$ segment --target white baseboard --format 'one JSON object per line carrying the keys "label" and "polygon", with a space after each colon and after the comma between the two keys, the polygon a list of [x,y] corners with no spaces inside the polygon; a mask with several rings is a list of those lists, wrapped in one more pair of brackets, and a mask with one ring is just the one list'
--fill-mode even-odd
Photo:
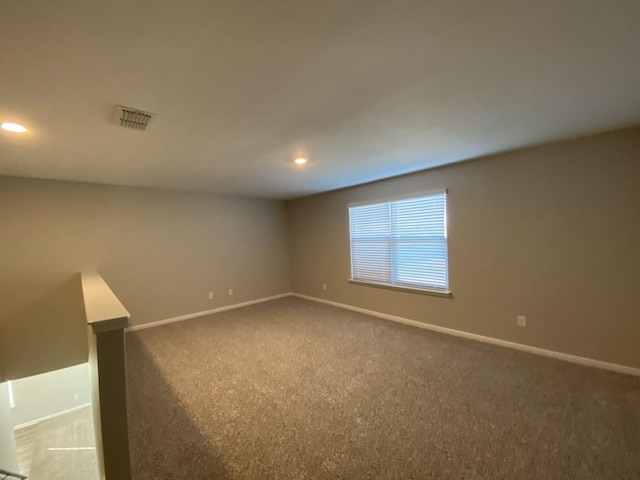
{"label": "white baseboard", "polygon": [[349,310],[396,322],[459,337],[539,355],[586,366],[598,368],[624,374],[635,376],[640,376],[640,368],[632,367],[568,354],[485,336],[454,329],[421,322],[403,317],[382,313],[362,308],[296,293],[292,293],[293,296],[308,300],[322,303]]}
{"label": "white baseboard", "polygon": [[277,295],[225,306],[216,308],[209,310],[198,312],[152,322],[132,326],[125,328],[125,332],[135,331],[159,326],[182,321],[200,317],[239,308],[269,301],[285,297],[292,295],[291,291],[286,293]]}
{"label": "white baseboard", "polygon": [[86,403],[81,405],[53,414],[30,421],[14,426],[14,431],[37,424],[41,422],[55,418],[64,415],[68,414],[87,407],[91,406],[91,403]]}

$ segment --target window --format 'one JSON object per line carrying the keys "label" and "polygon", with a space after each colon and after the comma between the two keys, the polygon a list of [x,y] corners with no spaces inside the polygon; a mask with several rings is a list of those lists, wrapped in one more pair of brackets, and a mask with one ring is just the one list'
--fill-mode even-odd
{"label": "window", "polygon": [[350,206],[349,210],[351,255],[351,280],[390,286],[406,287],[449,294],[447,234],[446,221],[446,190],[438,193],[417,197]]}

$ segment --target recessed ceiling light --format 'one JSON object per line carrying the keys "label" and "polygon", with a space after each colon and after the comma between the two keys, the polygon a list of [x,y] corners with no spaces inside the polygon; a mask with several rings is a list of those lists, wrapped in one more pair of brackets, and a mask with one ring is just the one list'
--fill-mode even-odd
{"label": "recessed ceiling light", "polygon": [[3,129],[10,132],[19,133],[25,133],[28,129],[24,126],[19,124],[8,122],[3,122],[0,126]]}
{"label": "recessed ceiling light", "polygon": [[302,165],[307,163],[307,159],[302,157],[301,157],[294,159],[294,163],[298,165]]}

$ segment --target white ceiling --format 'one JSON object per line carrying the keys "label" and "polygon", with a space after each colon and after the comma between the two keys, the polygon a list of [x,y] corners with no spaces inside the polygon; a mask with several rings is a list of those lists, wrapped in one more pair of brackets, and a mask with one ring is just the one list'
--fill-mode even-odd
{"label": "white ceiling", "polygon": [[[634,0],[394,0],[114,0],[95,2],[84,0],[1,0],[0,5],[0,121],[24,122],[32,131],[24,136],[0,132],[0,174],[206,191],[276,198],[289,198],[360,183],[515,148],[640,123],[640,1]],[[109,123],[114,103],[158,113],[157,121],[145,132],[128,130]],[[302,153],[312,161],[303,168],[292,166],[291,160]]]}

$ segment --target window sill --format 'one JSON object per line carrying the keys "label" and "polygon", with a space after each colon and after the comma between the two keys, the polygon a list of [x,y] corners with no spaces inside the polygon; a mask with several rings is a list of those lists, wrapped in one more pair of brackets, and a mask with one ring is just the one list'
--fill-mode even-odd
{"label": "window sill", "polygon": [[351,278],[347,281],[353,284],[365,286],[369,286],[393,290],[405,291],[406,292],[437,296],[441,297],[452,298],[453,296],[451,292],[447,290],[438,290],[426,288],[414,287],[401,285],[397,285],[352,279]]}

